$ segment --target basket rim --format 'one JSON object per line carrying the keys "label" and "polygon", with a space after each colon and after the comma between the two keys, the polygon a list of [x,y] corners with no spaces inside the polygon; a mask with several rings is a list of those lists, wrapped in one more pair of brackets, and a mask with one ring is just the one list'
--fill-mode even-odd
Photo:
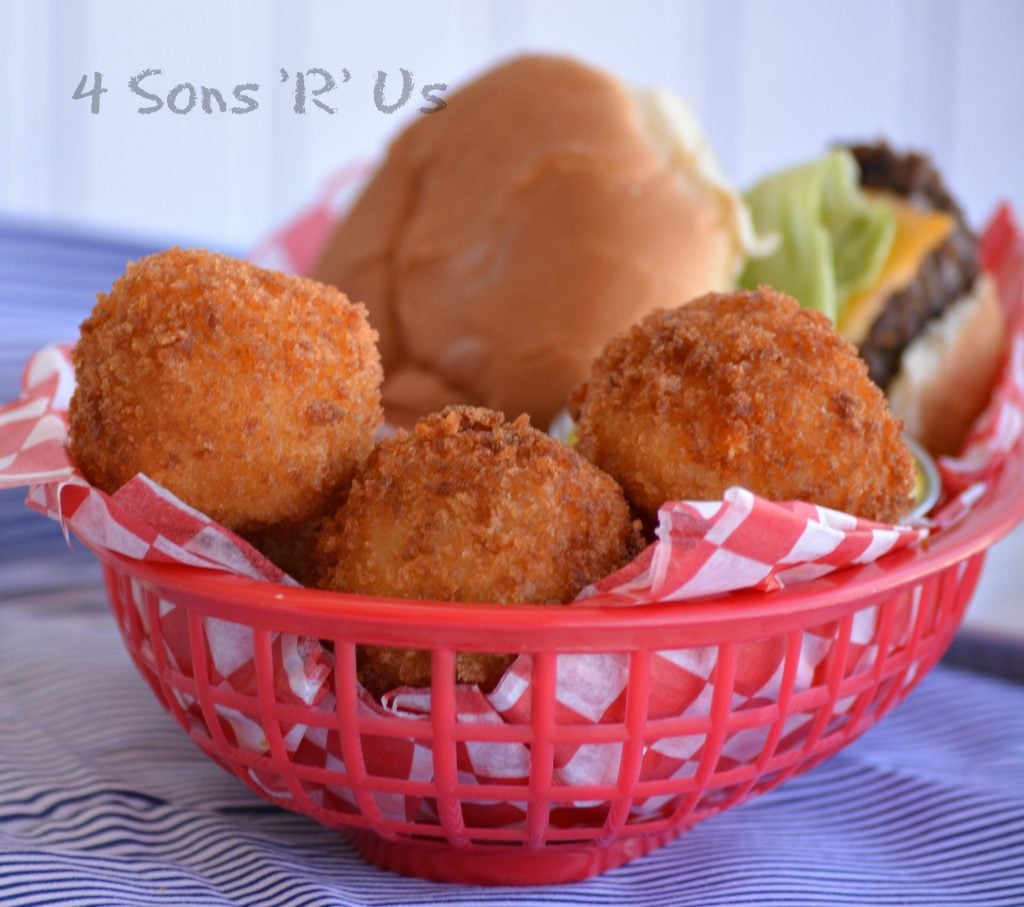
{"label": "basket rim", "polygon": [[114,573],[172,592],[202,614],[277,630],[321,637],[348,636],[356,628],[372,631],[381,641],[408,640],[411,632],[429,631],[431,642],[479,646],[479,630],[520,638],[524,631],[547,633],[598,633],[595,648],[608,645],[606,631],[623,632],[622,646],[630,647],[629,630],[649,638],[652,631],[689,629],[695,642],[725,636],[747,638],[834,619],[933,577],[979,553],[1006,534],[1024,518],[1024,443],[1018,443],[1010,452],[982,498],[962,521],[920,543],[865,565],[837,571],[820,578],[770,592],[744,590],[717,597],[622,607],[602,595],[573,606],[522,604],[444,602],[342,593],[250,579],[207,568],[139,561],[96,546],[86,546]]}

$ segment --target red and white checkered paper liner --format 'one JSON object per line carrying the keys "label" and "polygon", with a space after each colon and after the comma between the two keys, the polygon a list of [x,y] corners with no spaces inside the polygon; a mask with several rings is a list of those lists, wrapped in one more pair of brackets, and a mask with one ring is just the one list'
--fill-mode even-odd
{"label": "red and white checkered paper liner", "polygon": [[[771,590],[872,560],[917,541],[924,528],[883,526],[801,502],[770,503],[738,487],[716,502],[670,502],[659,511],[658,539],[636,561],[582,593],[580,601],[599,593],[602,603],[633,607],[652,602],[710,596],[740,589]],[[140,474],[111,496],[89,485],[68,456],[66,412],[74,381],[68,346],[53,345],[32,356],[24,373],[21,399],[0,409],[0,487],[30,486],[28,503],[89,543],[141,560],[180,563],[273,582],[291,582],[281,571],[237,537]],[[1001,210],[983,236],[984,264],[996,277],[1013,326],[1010,350],[993,402],[972,431],[963,457],[940,463],[948,500],[930,526],[937,531],[968,512],[1021,434],[1024,417],[1024,335],[1020,313],[1024,282],[1024,242],[1008,209]],[[619,653],[559,654],[556,664],[556,725],[623,721],[629,657]],[[653,654],[650,718],[701,717],[710,713],[717,648],[693,647]],[[319,640],[278,633],[271,638],[277,701],[334,712],[333,655]],[[489,695],[470,685],[456,688],[457,721],[468,723],[530,723],[532,666],[530,656],[520,656]],[[207,672],[211,686],[258,697],[251,627],[206,617]],[[746,643],[738,654],[732,710],[774,703],[782,681],[785,645],[773,639]],[[160,660],[190,677],[195,669],[186,610],[171,601],[152,602],[134,581],[129,588],[144,628],[156,613],[165,650],[158,656],[144,639],[141,655],[156,672]],[[526,783],[530,771],[528,744],[469,742],[458,743],[460,782]],[[553,784],[575,786],[615,784],[622,748],[604,743],[555,747]],[[407,738],[363,738],[368,773],[425,782],[433,780],[430,744]],[[704,734],[659,739],[643,749],[640,781],[691,776],[699,763]],[[285,748],[302,764],[341,772],[345,765],[336,732],[296,723],[283,729]],[[431,708],[429,689],[399,689],[378,702],[360,689],[358,713],[426,720]],[[836,628],[826,626],[805,632],[797,667],[796,692],[819,683]],[[271,747],[258,720],[217,704],[221,730],[236,746],[259,754]],[[849,657],[852,670],[866,669],[888,653],[877,651],[875,608],[856,614]],[[757,758],[769,729],[754,728],[733,734],[725,743],[722,758],[738,766]],[[430,801],[377,794],[377,803],[384,820],[433,819]],[[523,803],[480,804],[477,813],[463,805],[469,823],[512,824],[525,820]],[[309,785],[308,795],[320,805],[354,811],[358,808],[348,790]],[[301,217],[290,229],[322,242],[334,208],[328,205],[309,222]],[[586,822],[591,809],[600,817],[608,804],[578,803],[552,813],[554,823]],[[911,602],[890,630],[890,650],[906,643],[913,618]],[[811,715],[797,714],[787,719],[780,748],[804,734]],[[210,732],[198,702],[177,691],[179,705],[200,730]],[[291,797],[279,778],[251,775],[269,794]],[[652,815],[666,804],[657,797],[633,806],[633,816]],[[276,248],[290,250],[299,242],[290,234]]]}

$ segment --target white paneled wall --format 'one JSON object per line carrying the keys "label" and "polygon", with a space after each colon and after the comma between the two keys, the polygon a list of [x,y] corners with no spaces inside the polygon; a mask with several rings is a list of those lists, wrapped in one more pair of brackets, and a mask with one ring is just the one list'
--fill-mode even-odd
{"label": "white paneled wall", "polygon": [[[1004,197],[1024,211],[1024,3],[1019,0],[705,0],[629,2],[457,0],[399,3],[261,0],[146,2],[135,0],[0,0],[0,212],[111,226],[125,232],[245,248],[304,205],[334,170],[350,159],[377,155],[415,106],[387,116],[373,105],[373,79],[378,70],[411,70],[418,85],[445,81],[453,90],[496,59],[527,49],[569,52],[640,84],[665,84],[688,98],[706,126],[727,173],[742,186],[768,169],[814,156],[835,139],[886,136],[897,144],[924,148],[936,157],[977,223]],[[142,86],[164,95],[180,81],[216,87],[228,98],[238,83],[259,82],[258,109],[250,114],[138,114],[145,101],[128,93],[127,80],[144,69],[162,69]],[[330,96],[339,113],[293,113],[290,85],[278,82],[281,67],[290,72],[318,67],[352,76]],[[81,75],[97,70],[106,77],[99,115],[90,114],[88,100],[71,100]]]}

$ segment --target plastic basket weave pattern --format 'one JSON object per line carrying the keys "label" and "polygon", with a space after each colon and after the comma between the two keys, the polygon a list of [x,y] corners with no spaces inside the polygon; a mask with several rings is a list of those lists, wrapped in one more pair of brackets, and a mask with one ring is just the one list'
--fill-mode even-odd
{"label": "plastic basket weave pattern", "polygon": [[[1024,446],[1018,445],[975,508],[959,523],[916,548],[781,591],[633,608],[513,606],[392,601],[290,588],[179,566],[137,562],[98,548],[110,600],[132,658],[158,698],[206,753],[262,796],[349,833],[359,853],[380,867],[433,879],[496,884],[536,884],[576,880],[623,863],[666,843],[694,823],[775,787],[841,749],[895,706],[942,655],[955,633],[977,581],[987,546],[1024,517]],[[525,719],[497,724],[457,720],[454,662],[457,651],[527,652],[532,656],[532,687]],[[356,680],[356,646],[363,643],[427,649],[432,658],[431,710],[419,722],[365,709]],[[613,653],[625,666],[627,680],[617,721],[573,722],[558,707],[559,657],[572,653]],[[666,655],[708,665],[708,682],[683,716],[663,717],[656,706],[671,676],[655,667]],[[250,677],[227,685],[213,682],[212,642],[228,623],[250,640]],[[321,695],[312,699],[293,687],[294,661],[310,655],[281,642],[287,638],[321,639],[334,656]],[[461,769],[467,749],[513,747],[528,756],[523,780],[469,776]],[[556,770],[564,753],[585,750],[602,768],[592,773],[601,783],[568,783]],[[293,740],[303,736],[333,741],[334,759],[308,761]],[[418,772],[389,765],[389,754],[411,749],[424,764]],[[751,692],[751,658],[772,681]],[[172,612],[181,622],[176,640],[164,639]],[[241,741],[239,728],[262,739]],[[659,773],[659,758],[672,767]]]}

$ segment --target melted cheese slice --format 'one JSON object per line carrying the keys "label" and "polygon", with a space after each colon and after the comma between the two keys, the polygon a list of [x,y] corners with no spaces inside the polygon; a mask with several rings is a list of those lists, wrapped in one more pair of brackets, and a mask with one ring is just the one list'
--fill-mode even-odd
{"label": "melted cheese slice", "polygon": [[955,224],[953,216],[944,212],[923,210],[896,196],[885,192],[868,192],[874,200],[889,207],[895,216],[896,227],[892,247],[882,271],[874,284],[850,297],[838,325],[839,331],[851,342],[858,345],[862,342],[887,301],[892,295],[907,286],[917,274],[925,257],[940,245],[953,231]]}

